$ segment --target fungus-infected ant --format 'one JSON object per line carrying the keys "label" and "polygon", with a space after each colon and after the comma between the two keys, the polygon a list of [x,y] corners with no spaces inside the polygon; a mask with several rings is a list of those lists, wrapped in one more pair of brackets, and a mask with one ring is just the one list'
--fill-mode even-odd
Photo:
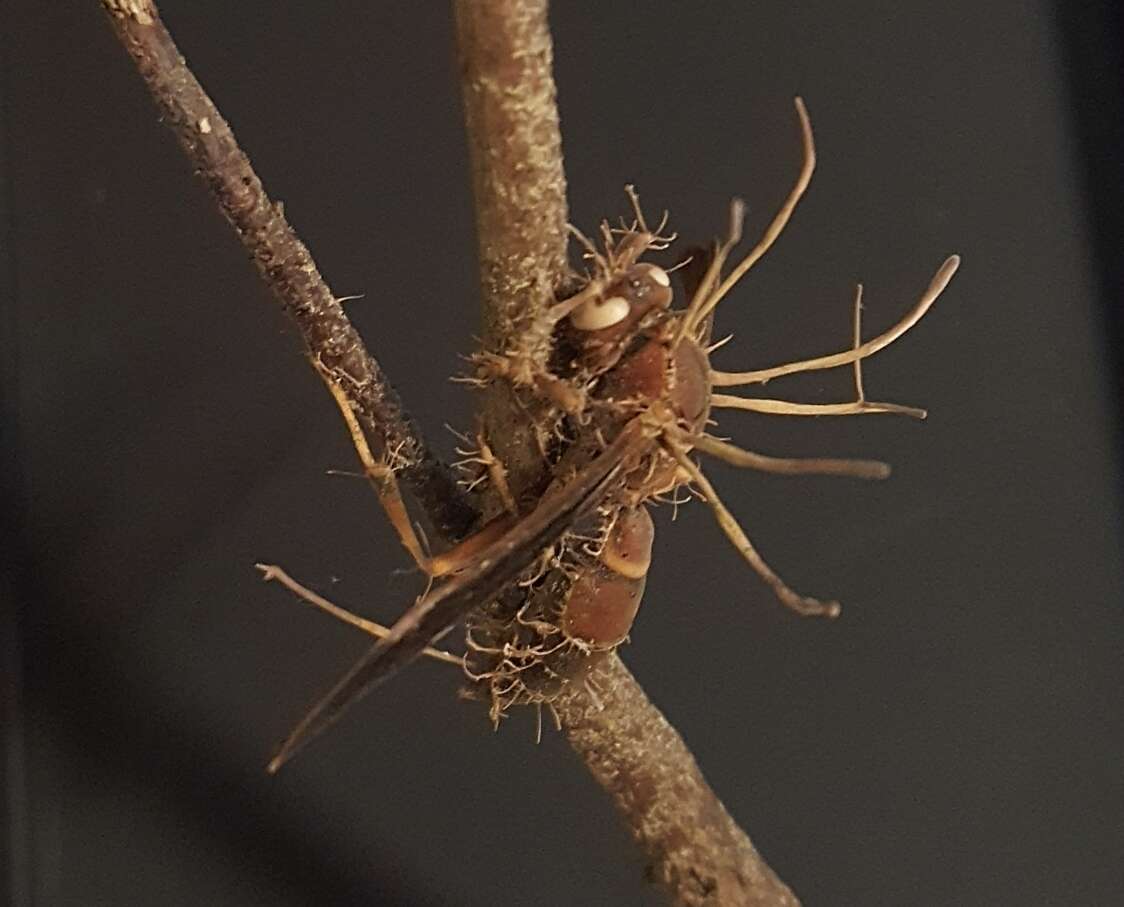
{"label": "fungus-infected ant", "polygon": [[[685,309],[671,309],[673,293],[667,271],[640,260],[648,250],[664,248],[669,240],[648,227],[630,187],[636,222],[621,231],[604,226],[601,250],[579,235],[594,269],[582,290],[549,308],[535,329],[550,340],[555,353],[550,371],[537,371],[524,359],[489,356],[482,380],[513,380],[553,401],[566,426],[565,441],[551,456],[549,488],[527,512],[502,514],[465,542],[434,558],[427,557],[415,534],[390,467],[374,460],[345,398],[336,396],[365,470],[409,553],[436,584],[389,628],[365,627],[382,637],[309,712],[284,743],[269,768],[276,769],[339,716],[346,707],[417,656],[461,618],[492,601],[536,564],[535,582],[550,564],[568,581],[544,586],[550,606],[529,614],[525,605],[483,644],[470,636],[470,654],[486,655],[487,669],[469,673],[488,688],[495,718],[513,702],[550,702],[549,687],[525,681],[539,667],[561,683],[567,680],[543,660],[562,647],[579,662],[589,651],[613,649],[625,639],[639,606],[651,552],[653,528],[646,506],[684,485],[693,485],[712,509],[723,532],[784,605],[803,615],[836,616],[840,605],[795,593],[765,562],[690,455],[694,450],[738,466],[774,473],[835,475],[869,479],[886,478],[890,468],[876,461],[776,458],[741,449],[706,432],[712,409],[730,408],[785,415],[847,415],[884,412],[924,417],[922,409],[866,400],[860,362],[900,337],[922,317],[948,284],[960,263],[955,255],[944,262],[913,309],[892,328],[867,342],[860,339],[859,298],[855,300],[855,334],[849,350],[752,372],[722,372],[711,369],[707,337],[715,308],[779,237],[810,182],[815,162],[812,130],[802,101],[796,100],[805,158],[795,186],[757,244],[727,274],[722,271],[742,235],[743,205],[733,203],[726,237],[711,250]],[[855,368],[856,400],[824,405],[712,393],[715,387],[745,386],[796,373],[847,366]],[[274,568],[263,567],[267,578],[279,579],[320,607],[325,606]]]}

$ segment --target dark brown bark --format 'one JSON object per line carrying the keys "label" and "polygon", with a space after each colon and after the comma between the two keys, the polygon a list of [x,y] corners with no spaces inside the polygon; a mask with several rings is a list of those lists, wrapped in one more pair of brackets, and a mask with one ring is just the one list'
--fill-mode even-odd
{"label": "dark brown bark", "polygon": [[398,475],[414,494],[442,537],[455,538],[466,534],[477,515],[448,470],[434,457],[375,359],[371,355],[314,263],[311,255],[289,225],[280,205],[270,199],[229,127],[180,54],[150,0],[102,0],[116,34],[132,58],[161,111],[163,122],[174,131],[194,170],[202,177],[268,286],[298,328],[310,357],[324,380],[336,383],[348,400],[376,453],[391,446],[404,465]]}

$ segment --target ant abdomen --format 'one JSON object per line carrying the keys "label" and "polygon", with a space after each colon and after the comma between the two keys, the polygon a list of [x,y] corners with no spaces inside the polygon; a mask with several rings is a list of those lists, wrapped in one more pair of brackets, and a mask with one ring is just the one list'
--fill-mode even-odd
{"label": "ant abdomen", "polygon": [[613,649],[625,640],[637,614],[643,595],[654,538],[654,524],[645,506],[623,508],[618,514],[595,561],[579,573],[570,588],[562,610],[561,628],[568,637],[594,650]]}

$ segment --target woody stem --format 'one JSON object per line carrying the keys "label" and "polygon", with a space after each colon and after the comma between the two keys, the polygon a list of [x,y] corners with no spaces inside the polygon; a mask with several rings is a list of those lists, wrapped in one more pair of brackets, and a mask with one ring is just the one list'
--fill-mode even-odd
{"label": "woody stem", "polygon": [[[486,347],[494,351],[517,347],[521,328],[548,303],[566,278],[565,183],[551,63],[551,45],[546,0],[454,0],[468,140],[474,180]],[[614,652],[603,654],[591,670],[596,698],[582,685],[572,685],[555,705],[572,748],[610,797],[649,861],[651,873],[678,905],[799,905],[795,896],[771,870],[705,780],[688,747]],[[503,382],[496,382],[482,406],[489,427],[509,425],[522,411],[512,407]],[[524,489],[517,483],[537,478],[532,468],[519,469],[520,462],[536,463],[530,446],[509,443],[499,452],[507,464],[516,498]],[[493,443],[530,436],[526,424],[491,436]]]}
{"label": "woody stem", "polygon": [[398,475],[417,498],[441,536],[461,537],[468,531],[477,514],[446,467],[434,456],[380,367],[349,320],[341,304],[319,272],[310,253],[286,220],[280,205],[271,200],[224,118],[188,67],[162,21],[153,0],[101,0],[113,30],[132,59],[161,111],[162,121],[174,132],[193,170],[200,175],[271,292],[298,329],[310,358],[323,378],[345,397],[375,452],[393,447],[404,464]]}

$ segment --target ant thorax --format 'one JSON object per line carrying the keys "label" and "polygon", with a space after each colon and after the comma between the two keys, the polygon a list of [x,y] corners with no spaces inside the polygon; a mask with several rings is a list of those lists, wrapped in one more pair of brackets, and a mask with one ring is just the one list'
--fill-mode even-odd
{"label": "ant thorax", "polygon": [[[582,290],[558,306],[571,309],[555,333],[554,375],[571,387],[583,389],[581,411],[570,413],[570,440],[555,469],[556,481],[598,453],[630,419],[642,415],[663,427],[674,428],[693,436],[705,429],[711,393],[709,356],[703,345],[704,329],[684,330],[685,312],[671,309],[674,296],[670,274],[658,265],[637,260],[644,252],[666,249],[675,236],[662,236],[646,227],[634,193],[630,192],[637,218],[632,227],[614,231],[603,223],[604,252],[577,233],[596,269]],[[681,482],[677,463],[657,445],[628,473],[620,488],[620,503],[633,507],[671,491]]]}

